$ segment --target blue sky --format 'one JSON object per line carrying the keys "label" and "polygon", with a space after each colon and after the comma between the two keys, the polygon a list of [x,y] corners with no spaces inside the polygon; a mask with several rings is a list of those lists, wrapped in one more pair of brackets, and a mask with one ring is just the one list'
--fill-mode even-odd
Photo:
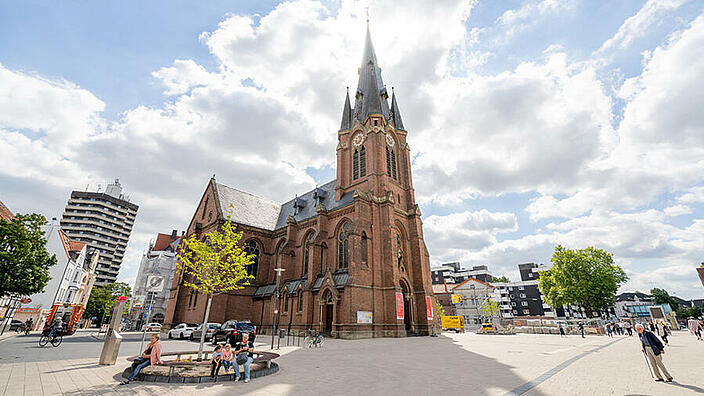
{"label": "blue sky", "polygon": [[70,191],[119,177],[141,209],[120,278],[133,281],[142,252],[156,233],[184,228],[211,173],[223,183],[281,201],[334,177],[334,147],[345,86],[355,86],[367,9],[385,83],[396,88],[413,155],[414,184],[423,215],[426,241],[434,264],[458,260],[467,266],[487,263],[494,272],[516,278],[518,262],[548,262],[555,243],[577,248],[594,245],[611,250],[632,278],[623,290],[663,287],[683,297],[702,297],[694,267],[704,260],[704,187],[703,172],[704,120],[693,104],[702,101],[704,66],[701,59],[704,4],[694,0],[597,2],[551,0],[412,2],[348,1],[241,2],[0,2],[0,156],[7,163],[0,171],[0,197],[13,211],[59,216]]}

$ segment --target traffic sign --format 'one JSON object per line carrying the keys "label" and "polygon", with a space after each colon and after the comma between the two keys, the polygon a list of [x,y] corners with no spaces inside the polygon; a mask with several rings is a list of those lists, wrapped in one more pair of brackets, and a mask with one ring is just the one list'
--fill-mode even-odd
{"label": "traffic sign", "polygon": [[28,304],[32,302],[32,299],[27,297],[28,298],[23,298],[20,300],[22,304]]}
{"label": "traffic sign", "polygon": [[116,299],[117,302],[122,302],[127,301],[127,296],[118,296]]}

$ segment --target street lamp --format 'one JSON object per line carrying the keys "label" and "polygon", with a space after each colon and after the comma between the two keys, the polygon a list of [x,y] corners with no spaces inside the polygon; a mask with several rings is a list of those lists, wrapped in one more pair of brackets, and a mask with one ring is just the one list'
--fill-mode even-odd
{"label": "street lamp", "polygon": [[273,314],[273,327],[271,345],[271,349],[275,348],[274,347],[274,339],[277,329],[278,304],[279,290],[279,281],[282,273],[286,270],[282,268],[275,268],[274,270],[277,274],[276,279],[274,295]]}

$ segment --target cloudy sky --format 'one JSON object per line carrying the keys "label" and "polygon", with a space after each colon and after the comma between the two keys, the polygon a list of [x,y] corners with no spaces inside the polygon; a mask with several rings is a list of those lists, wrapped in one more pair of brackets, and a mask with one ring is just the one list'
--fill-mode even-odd
{"label": "cloudy sky", "polygon": [[59,218],[71,190],[104,185],[117,176],[140,209],[119,279],[133,282],[142,253],[156,233],[185,228],[212,173],[220,182],[282,202],[334,177],[336,137],[346,86],[356,86],[368,6],[374,43],[386,85],[394,86],[409,135],[417,199],[423,212],[425,237],[434,264],[458,260],[467,266],[487,263],[494,274],[517,279],[518,262],[549,262],[555,243],[577,248],[593,245],[612,251],[631,278],[623,290],[646,290],[658,286],[687,299],[704,296],[694,268],[704,259],[704,3],[694,0],[576,1],[572,0],[452,1],[289,1],[192,2],[167,0],[144,2],[0,2],[0,198],[13,212],[37,212]]}

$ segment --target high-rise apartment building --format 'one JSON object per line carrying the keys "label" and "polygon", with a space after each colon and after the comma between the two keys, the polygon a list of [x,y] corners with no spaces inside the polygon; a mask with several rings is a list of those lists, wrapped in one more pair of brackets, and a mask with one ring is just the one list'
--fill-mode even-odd
{"label": "high-rise apartment building", "polygon": [[120,267],[127,245],[137,212],[138,206],[131,202],[124,196],[118,178],[112,183],[108,184],[104,192],[73,191],[67,205],[60,224],[65,233],[73,240],[87,243],[89,247],[98,250],[100,256],[96,270],[95,286],[99,286],[116,281]]}

